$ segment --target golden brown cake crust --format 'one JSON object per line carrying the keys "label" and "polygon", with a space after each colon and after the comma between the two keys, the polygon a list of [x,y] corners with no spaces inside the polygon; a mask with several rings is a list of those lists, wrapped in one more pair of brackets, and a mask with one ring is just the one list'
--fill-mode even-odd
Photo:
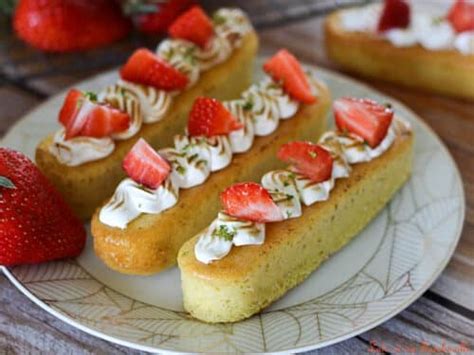
{"label": "golden brown cake crust", "polygon": [[184,242],[206,226],[215,216],[219,208],[219,193],[228,185],[238,181],[253,180],[258,180],[263,173],[274,168],[282,167],[282,163],[276,159],[276,151],[282,144],[295,139],[317,139],[326,128],[326,115],[330,101],[329,90],[322,84],[318,84],[320,94],[318,104],[302,106],[295,117],[281,122],[278,128],[273,134],[263,137],[256,137],[254,144],[248,152],[235,155],[230,166],[218,172],[213,173],[205,183],[190,189],[181,190],[177,205],[157,215],[150,214],[141,216],[129,224],[125,230],[110,227],[101,223],[98,218],[98,210],[94,215],[92,221],[92,233],[94,237],[94,247],[97,254],[108,266],[123,273],[140,274],[151,274],[175,264],[178,251]]}
{"label": "golden brown cake crust", "polygon": [[401,48],[393,46],[389,41],[369,33],[345,31],[340,24],[340,13],[345,10],[340,10],[333,13],[326,18],[324,26],[325,32],[325,43],[328,56],[343,68],[351,72],[365,76],[421,89],[432,92],[474,100],[474,55],[464,55],[455,50],[428,50],[419,45]]}
{"label": "golden brown cake crust", "polygon": [[156,149],[172,145],[174,135],[182,132],[187,122],[188,112],[195,98],[202,95],[207,95],[223,100],[232,99],[239,96],[241,91],[247,88],[252,81],[254,57],[258,48],[258,36],[253,32],[246,35],[243,39],[242,46],[236,49],[232,56],[226,61],[203,73],[197,83],[191,88],[173,98],[172,109],[161,121],[151,124],[144,124],[139,133],[127,140],[115,141],[116,147],[110,156],[100,160],[86,163],[75,167],[63,165],[50,153],[49,148],[53,141],[53,135],[46,137],[38,146],[36,150],[36,162],[41,171],[49,178],[62,194],[78,216],[83,219],[90,218],[96,208],[111,195],[124,175],[121,165],[122,159],[140,137],[144,138]]}

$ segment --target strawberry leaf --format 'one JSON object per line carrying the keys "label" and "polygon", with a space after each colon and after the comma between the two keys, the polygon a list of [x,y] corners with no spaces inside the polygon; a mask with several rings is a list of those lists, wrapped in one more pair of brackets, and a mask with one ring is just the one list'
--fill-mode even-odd
{"label": "strawberry leaf", "polygon": [[0,187],[2,187],[12,189],[16,188],[16,187],[11,180],[6,177],[2,176],[0,176]]}

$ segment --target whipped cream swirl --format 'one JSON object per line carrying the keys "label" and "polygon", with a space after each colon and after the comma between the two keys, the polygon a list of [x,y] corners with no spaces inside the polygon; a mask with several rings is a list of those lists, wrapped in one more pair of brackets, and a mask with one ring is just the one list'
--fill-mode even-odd
{"label": "whipped cream swirl", "polygon": [[250,245],[259,245],[263,244],[265,235],[265,224],[248,221],[239,220],[220,211],[216,220],[213,221],[209,228],[207,228],[199,239],[195,246],[195,254],[197,259],[202,262],[207,264],[215,260],[221,259],[229,253],[233,245],[237,246]]}
{"label": "whipped cream swirl", "polygon": [[242,39],[245,35],[253,30],[250,20],[242,10],[236,9],[225,8],[216,11],[213,17],[215,33],[219,36],[225,38],[231,45],[234,48],[241,46]]}
{"label": "whipped cream swirl", "polygon": [[[328,180],[320,182],[314,182],[302,175],[294,172],[291,166],[285,170],[277,170],[269,172],[262,177],[261,184],[267,190],[282,213],[285,219],[301,217],[302,213],[302,204],[309,206],[317,202],[327,200],[335,184],[336,179],[349,177],[351,170],[349,163],[358,163],[371,160],[379,156],[392,145],[396,137],[411,130],[410,124],[394,116],[387,134],[383,141],[375,148],[366,147],[362,139],[354,135],[349,137],[338,132],[332,131],[326,132],[318,143],[328,150],[333,158],[333,164],[331,176]],[[203,263],[207,264],[224,257],[230,252],[233,245],[238,246],[233,240],[234,226],[236,222],[256,224],[257,223],[241,220],[234,217],[230,217],[221,212],[216,220],[199,237],[194,249],[196,259]],[[264,223],[260,229],[263,235],[259,235],[259,242],[254,244],[263,244],[265,236]],[[362,154],[352,152],[355,147],[362,149]],[[231,223],[227,219],[222,219],[221,214],[233,219]],[[346,144],[348,139],[352,139],[350,144]],[[220,233],[216,226],[220,226]],[[242,235],[245,231],[239,231]],[[251,240],[251,236],[246,237]]]}
{"label": "whipped cream swirl", "polygon": [[239,122],[243,124],[243,126],[241,129],[233,131],[229,134],[229,138],[232,152],[237,153],[242,153],[248,151],[252,146],[255,134],[253,121],[250,112],[246,107],[246,103],[245,100],[237,99],[238,100],[226,101],[223,104]]}
{"label": "whipped cream swirl", "polygon": [[231,45],[227,39],[218,35],[215,35],[210,39],[205,48],[201,49],[196,52],[196,57],[201,71],[205,71],[223,62],[228,59],[231,54],[233,49]]}
{"label": "whipped cream swirl", "polygon": [[114,195],[110,200],[100,211],[99,218],[101,222],[112,227],[117,227],[123,229],[132,221],[138,217],[141,213],[159,213],[175,205],[178,199],[179,190],[169,178],[156,189],[151,189],[137,183],[131,179],[127,178],[122,181],[118,186]]}
{"label": "whipped cream swirl", "polygon": [[198,81],[200,74],[200,67],[196,56],[199,51],[199,47],[188,41],[180,39],[166,39],[159,44],[156,50],[156,54],[158,55],[175,68],[188,77],[188,87],[193,86]]}
{"label": "whipped cream swirl", "polygon": [[254,123],[254,131],[256,136],[265,136],[270,134],[275,131],[279,124],[279,119],[286,119],[292,117],[297,111],[299,107],[299,102],[290,98],[280,85],[267,76],[259,83],[253,85],[242,94],[242,98],[246,101],[248,108],[252,115]]}
{"label": "whipped cream swirl", "polygon": [[85,137],[76,137],[66,140],[65,137],[65,130],[61,129],[54,134],[53,143],[49,148],[50,153],[57,158],[60,163],[67,166],[78,166],[85,163],[99,160],[111,154],[115,148],[114,141],[108,137],[101,138]]}

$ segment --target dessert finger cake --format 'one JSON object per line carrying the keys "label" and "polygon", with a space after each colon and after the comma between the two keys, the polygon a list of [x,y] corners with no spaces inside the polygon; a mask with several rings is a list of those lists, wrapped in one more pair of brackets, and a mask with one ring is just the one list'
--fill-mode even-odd
{"label": "dessert finger cake", "polygon": [[174,145],[155,152],[143,142],[138,143],[126,157],[123,165],[129,177],[121,182],[110,200],[95,213],[92,220],[92,230],[95,252],[110,268],[127,274],[153,274],[175,264],[178,251],[184,242],[195,235],[213,219],[219,208],[219,194],[229,183],[248,180],[257,180],[266,171],[283,165],[274,155],[280,145],[292,139],[306,139],[319,136],[326,128],[326,115],[330,100],[328,88],[313,75],[305,72],[296,59],[287,50],[281,50],[265,63],[264,70],[270,75],[243,91],[239,99],[223,102],[205,97],[197,98],[191,110],[186,133],[174,136]]}
{"label": "dessert finger cake", "polygon": [[390,108],[367,99],[343,98],[335,101],[334,108],[337,129],[323,134],[317,144],[301,141],[287,143],[279,149],[278,156],[288,167],[267,172],[261,179],[261,184],[251,182],[234,184],[221,193],[222,209],[212,223],[181,247],[178,258],[185,308],[191,315],[205,322],[236,322],[257,313],[300,283],[326,259],[349,242],[371,221],[409,177],[412,168],[413,136],[410,126],[401,118],[397,117]]}
{"label": "dessert finger cake", "polygon": [[181,132],[186,125],[188,113],[196,97],[206,95],[222,99],[236,98],[251,82],[254,58],[258,45],[258,39],[246,15],[238,9],[221,9],[214,14],[212,20],[198,7],[194,7],[177,19],[169,29],[171,38],[162,41],[154,52],[144,48],[136,50],[120,70],[120,79],[114,84],[97,93],[83,92],[74,89],[69,92],[59,113],[59,121],[63,128],[47,137],[38,146],[36,152],[36,162],[41,171],[49,178],[62,194],[78,216],[84,219],[89,218],[97,207],[112,194],[116,186],[124,176],[121,166],[123,158],[140,137],[145,138],[155,149],[172,144],[174,134]]}
{"label": "dessert finger cake", "polygon": [[[387,0],[382,4],[373,4],[356,8],[339,10],[328,16],[325,22],[325,39],[328,56],[343,68],[354,73],[373,78],[384,80],[441,94],[474,100],[474,4],[473,0],[441,1],[421,1]],[[446,7],[451,3],[451,8]]]}

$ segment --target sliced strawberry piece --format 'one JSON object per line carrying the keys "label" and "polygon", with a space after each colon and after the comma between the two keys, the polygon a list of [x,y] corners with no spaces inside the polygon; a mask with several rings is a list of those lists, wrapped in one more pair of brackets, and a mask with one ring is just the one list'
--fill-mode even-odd
{"label": "sliced strawberry piece", "polygon": [[159,89],[168,90],[175,90],[184,89],[188,82],[188,78],[182,73],[149,50],[144,48],[142,48],[135,51],[124,66],[121,68],[120,73],[122,79],[137,83],[155,87]]}
{"label": "sliced strawberry piece", "polygon": [[78,136],[83,136],[100,138],[126,130],[129,126],[131,120],[129,115],[107,104],[100,104],[95,101],[95,95],[91,93],[84,93],[76,89],[71,89],[67,95],[59,115],[59,120],[66,129],[65,138],[68,139]]}
{"label": "sliced strawberry piece", "polygon": [[224,135],[229,133],[234,130],[237,130],[243,127],[243,126],[225,107],[221,102],[213,98],[199,97],[195,101],[191,110],[188,123],[188,131],[191,136],[207,136]]}
{"label": "sliced strawberry piece", "polygon": [[275,80],[282,81],[285,91],[296,100],[309,104],[316,102],[316,98],[311,91],[311,88],[307,77],[298,61],[290,52],[285,49],[281,49],[272,57],[266,61],[263,67],[265,71],[271,75]]}
{"label": "sliced strawberry piece", "polygon": [[204,48],[214,33],[212,22],[211,20],[200,6],[194,6],[176,19],[169,28],[169,33],[171,37],[184,39],[192,42]]}
{"label": "sliced strawberry piece", "polygon": [[112,134],[122,132],[128,128],[130,124],[130,117],[128,114],[121,111],[108,105],[102,105],[96,104],[91,110],[83,127],[80,132],[80,135],[90,137],[94,137],[98,138],[108,136]]}
{"label": "sliced strawberry piece", "polygon": [[393,110],[370,99],[348,98],[342,98],[335,101],[333,106],[336,124],[339,129],[343,131],[347,130],[352,133],[359,136],[363,139],[373,148],[377,146],[382,141],[386,135],[394,114]]}
{"label": "sliced strawberry piece", "polygon": [[223,191],[220,196],[224,212],[232,216],[246,220],[264,223],[269,222],[282,221],[284,217],[281,211],[271,197],[269,192],[259,184],[252,182],[235,184]]}
{"label": "sliced strawberry piece", "polygon": [[384,6],[378,25],[378,31],[381,32],[389,30],[395,28],[408,28],[410,21],[410,8],[408,4],[403,0],[385,0]]}
{"label": "sliced strawberry piece", "polygon": [[[65,127],[69,126],[72,120],[76,117],[83,100],[84,96],[83,92],[79,90],[75,89],[71,89],[68,93],[65,99],[62,107],[59,114],[59,122]],[[81,125],[77,131],[79,131],[82,127]]]}
{"label": "sliced strawberry piece", "polygon": [[457,0],[448,13],[447,18],[451,23],[454,28],[457,32],[461,32],[474,30],[474,3],[469,3],[465,0]]}
{"label": "sliced strawberry piece", "polygon": [[165,179],[166,179],[170,172],[170,164],[154,150],[144,139],[140,138],[123,160],[123,168],[129,177],[136,182],[153,189],[158,188]]}
{"label": "sliced strawberry piece", "polygon": [[178,16],[196,3],[196,0],[169,0],[167,2],[156,4],[156,12],[143,14],[135,17],[136,24],[139,30],[146,33],[158,33],[165,32]]}
{"label": "sliced strawberry piece", "polygon": [[295,141],[283,145],[279,150],[277,154],[278,158],[286,163],[291,164],[294,171],[305,176],[316,183],[328,180],[331,176],[332,172],[333,160],[330,153],[324,148],[320,146],[309,142],[299,141]]}

